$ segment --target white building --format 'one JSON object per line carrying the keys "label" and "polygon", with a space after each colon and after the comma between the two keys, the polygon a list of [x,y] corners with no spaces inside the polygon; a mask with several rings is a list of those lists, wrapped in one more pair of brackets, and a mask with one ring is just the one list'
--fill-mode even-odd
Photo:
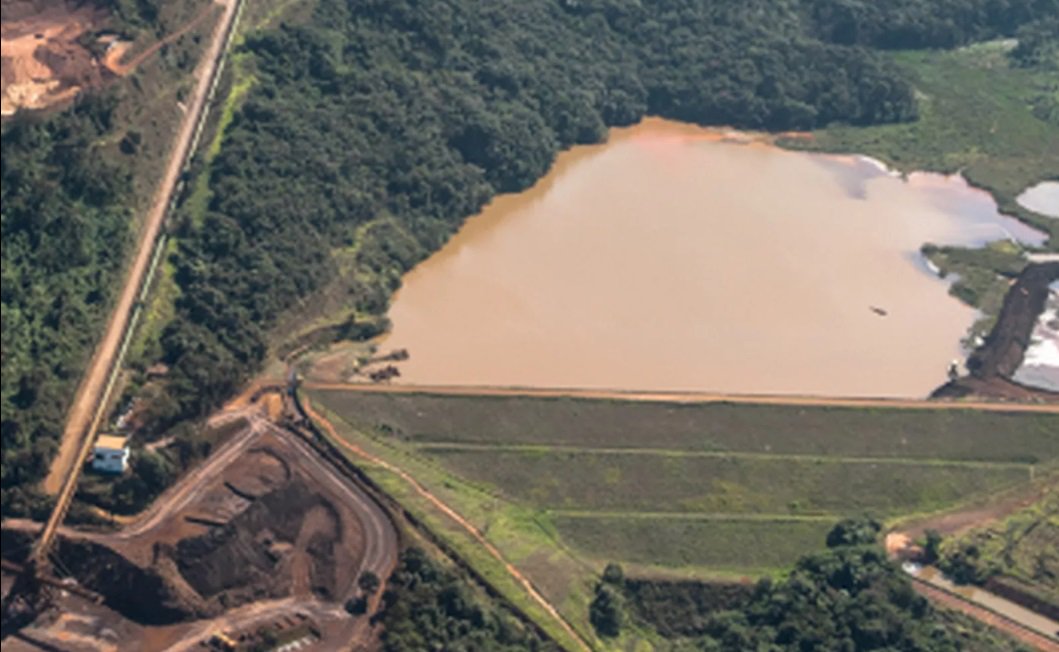
{"label": "white building", "polygon": [[99,436],[93,449],[92,468],[97,471],[120,474],[127,470],[130,453],[127,442],[127,438],[105,434]]}

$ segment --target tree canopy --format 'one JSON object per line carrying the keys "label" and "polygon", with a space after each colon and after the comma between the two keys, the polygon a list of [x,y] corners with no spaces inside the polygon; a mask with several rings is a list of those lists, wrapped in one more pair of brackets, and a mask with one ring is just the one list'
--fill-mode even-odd
{"label": "tree canopy", "polygon": [[108,310],[109,288],[117,282],[123,251],[129,236],[130,212],[126,207],[128,170],[104,160],[94,146],[95,141],[110,132],[114,104],[112,99],[89,98],[59,115],[44,118],[19,116],[4,128],[0,169],[2,252],[0,259],[0,285],[2,349],[0,383],[2,462],[3,513],[29,510],[33,483],[43,475],[55,449],[70,396]]}

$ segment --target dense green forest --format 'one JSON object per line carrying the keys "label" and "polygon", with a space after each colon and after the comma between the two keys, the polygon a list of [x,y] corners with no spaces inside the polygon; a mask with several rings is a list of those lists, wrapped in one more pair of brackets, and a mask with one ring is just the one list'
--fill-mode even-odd
{"label": "dense green forest", "polygon": [[760,580],[754,588],[722,587],[715,591],[705,584],[653,582],[628,580],[611,564],[600,582],[593,608],[599,609],[600,596],[607,596],[608,609],[592,620],[603,635],[618,635],[626,619],[657,631],[664,639],[683,643],[681,649],[742,652],[748,650],[894,650],[942,652],[962,650],[1021,650],[1015,642],[945,612],[938,611],[913,590],[910,580],[890,561],[876,541],[881,525],[869,519],[854,519],[839,523],[828,538],[828,549],[802,558],[786,578],[778,581]]}
{"label": "dense green forest", "polygon": [[[2,456],[0,512],[25,514],[47,506],[35,485],[46,471],[63,429],[66,409],[107,318],[135,226],[135,206],[155,188],[179,113],[176,99],[201,47],[191,32],[142,65],[134,76],[108,81],[105,87],[86,89],[74,103],[37,112],[21,111],[3,120],[0,252],[2,319],[0,418]],[[97,0],[94,4],[111,13],[105,28],[148,41],[188,20],[200,0]],[[90,50],[99,45],[86,36]]]}
{"label": "dense green forest", "polygon": [[0,260],[0,297],[2,301],[2,363],[0,400],[1,408],[3,513],[26,512],[34,484],[46,471],[63,426],[65,408],[107,314],[110,290],[117,282],[130,227],[128,169],[103,158],[94,143],[112,130],[114,99],[89,99],[54,117],[18,117],[3,129],[0,196],[2,200],[2,256]]}
{"label": "dense green forest", "polygon": [[668,0],[530,0],[519,2],[321,0],[306,24],[288,24],[249,37],[243,46],[254,60],[254,87],[223,134],[222,149],[207,170],[210,198],[207,208],[186,211],[179,232],[177,316],[163,333],[163,355],[174,375],[156,427],[208,412],[244,381],[268,348],[270,328],[299,298],[336,282],[347,292],[350,320],[383,313],[402,273],[435,249],[494,194],[525,189],[545,173],[558,151],[575,144],[601,141],[608,127],[632,124],[647,113],[691,122],[777,130],[814,127],[834,122],[865,124],[909,120],[917,115],[911,87],[874,47],[943,47],[1013,32],[1026,24],[1059,11],[1057,0],[984,0],[973,2],[806,0],[800,2]]}
{"label": "dense green forest", "polygon": [[[616,564],[606,566],[590,608],[592,623],[603,638],[619,637],[625,628],[655,631],[655,647],[716,652],[834,650],[838,651],[903,650],[910,652],[955,652],[965,650],[1017,651],[1023,649],[1014,641],[958,615],[936,609],[914,590],[909,579],[888,559],[878,541],[880,524],[864,517],[838,523],[829,537],[826,550],[804,557],[783,580],[760,580],[756,585],[717,585],[687,581],[628,579]],[[382,648],[390,652],[425,649],[526,651],[558,649],[491,601],[473,591],[457,573],[441,567],[417,548],[406,549],[384,592],[382,611],[374,617],[383,624]]]}
{"label": "dense green forest", "polygon": [[[1018,35],[1026,41],[1013,54],[1027,66],[1052,56],[1059,0],[785,0],[529,0],[481,3],[468,0],[319,0],[305,20],[250,35],[241,46],[252,70],[252,87],[223,133],[221,150],[204,171],[209,200],[204,210],[188,205],[175,224],[176,317],[164,327],[158,356],[172,367],[171,380],[150,411],[154,433],[209,411],[245,381],[265,356],[277,318],[326,285],[346,293],[350,332],[369,332],[364,319],[383,314],[402,273],[435,249],[496,193],[523,190],[543,175],[559,151],[574,144],[599,142],[611,126],[631,124],[648,113],[698,123],[781,130],[839,123],[862,125],[915,119],[913,89],[878,48],[951,46],[983,38]],[[40,477],[61,429],[62,413],[104,314],[130,224],[127,170],[98,156],[98,144],[116,137],[106,102],[87,101],[65,112],[5,122],[3,142],[3,512],[26,512],[26,486]],[[161,4],[113,0],[116,20],[128,26],[152,25]]]}
{"label": "dense green forest", "polygon": [[382,648],[385,652],[410,652],[430,649],[458,651],[493,650],[500,652],[559,650],[558,646],[544,639],[501,607],[472,591],[466,581],[454,571],[441,567],[417,547],[403,551],[398,567],[391,576],[384,593],[381,613],[375,616],[383,625]]}

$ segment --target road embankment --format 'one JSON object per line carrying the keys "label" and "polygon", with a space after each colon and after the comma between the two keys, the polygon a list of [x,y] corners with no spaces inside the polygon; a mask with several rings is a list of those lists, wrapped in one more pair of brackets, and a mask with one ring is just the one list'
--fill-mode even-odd
{"label": "road embankment", "polygon": [[970,374],[941,386],[933,393],[932,398],[954,398],[978,396],[1059,404],[1059,394],[1042,389],[1027,387],[1014,382],[1012,378],[1022,362],[1036,324],[1045,307],[1050,285],[1059,279],[1059,262],[1032,263],[1024,269],[1006,295],[997,322],[985,341],[969,358],[967,364]]}

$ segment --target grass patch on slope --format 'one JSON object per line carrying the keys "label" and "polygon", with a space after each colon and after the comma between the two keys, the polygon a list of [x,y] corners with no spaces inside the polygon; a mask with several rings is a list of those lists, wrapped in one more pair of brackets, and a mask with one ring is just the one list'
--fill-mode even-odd
{"label": "grass patch on slope", "polygon": [[707,567],[716,571],[725,571],[740,575],[758,576],[772,574],[790,564],[792,560],[821,549],[828,533],[834,526],[834,519],[736,519],[720,517],[700,518],[676,514],[644,516],[635,514],[603,515],[588,513],[558,513],[551,516],[561,537],[578,549],[591,551],[600,559],[620,559],[627,563],[676,567]]}
{"label": "grass patch on slope", "polygon": [[1059,415],[983,412],[955,409],[920,410],[839,408],[712,403],[694,404],[553,398],[446,396],[423,394],[381,394],[315,389],[311,392],[344,418],[363,429],[381,430],[396,439],[417,444],[440,443],[526,445],[739,452],[784,455],[836,456],[858,458],[894,458],[1029,463],[1059,459]]}
{"label": "grass patch on slope", "polygon": [[[557,608],[583,638],[599,643],[588,620],[585,606],[591,599],[591,589],[599,570],[573,558],[555,538],[554,528],[543,515],[499,499],[400,444],[385,440],[357,428],[317,401],[316,409],[328,419],[346,441],[408,473],[435,496],[469,522],[514,565],[529,576],[536,589]],[[415,518],[421,521],[479,573],[510,602],[529,616],[567,649],[578,649],[554,620],[474,537],[415,489],[408,481],[382,465],[372,463],[342,447],[342,452]]]}
{"label": "grass patch on slope", "polygon": [[[615,560],[650,576],[726,579],[780,575],[803,554],[820,548],[830,527],[842,517],[867,511],[893,518],[957,507],[964,501],[1028,481],[1036,470],[1051,468],[1059,457],[1059,417],[1021,413],[1004,414],[955,410],[859,410],[816,407],[715,404],[690,405],[575,399],[390,395],[311,389],[307,392],[348,441],[400,468],[475,526],[564,616],[582,636],[605,649],[633,649],[652,640],[648,633],[633,631],[616,642],[596,640],[585,610],[602,565]],[[388,492],[523,609],[533,601],[483,546],[392,471],[354,459]]]}
{"label": "grass patch on slope", "polygon": [[458,475],[484,485],[494,486],[510,500],[544,509],[573,509],[744,514],[833,514],[836,522],[841,516],[865,512],[885,517],[912,512],[932,511],[956,504],[972,495],[1004,489],[1031,480],[1028,465],[961,464],[940,462],[922,463],[823,457],[816,459],[787,457],[668,455],[641,452],[539,451],[432,449],[428,453]]}
{"label": "grass patch on slope", "polygon": [[973,569],[966,569],[983,581],[994,576],[1013,578],[1015,584],[1027,587],[1045,597],[1054,604],[1059,606],[1059,484],[1059,478],[1047,491],[1041,499],[1003,520],[972,531],[943,543],[942,550],[943,564],[953,569],[962,564],[970,565]]}

